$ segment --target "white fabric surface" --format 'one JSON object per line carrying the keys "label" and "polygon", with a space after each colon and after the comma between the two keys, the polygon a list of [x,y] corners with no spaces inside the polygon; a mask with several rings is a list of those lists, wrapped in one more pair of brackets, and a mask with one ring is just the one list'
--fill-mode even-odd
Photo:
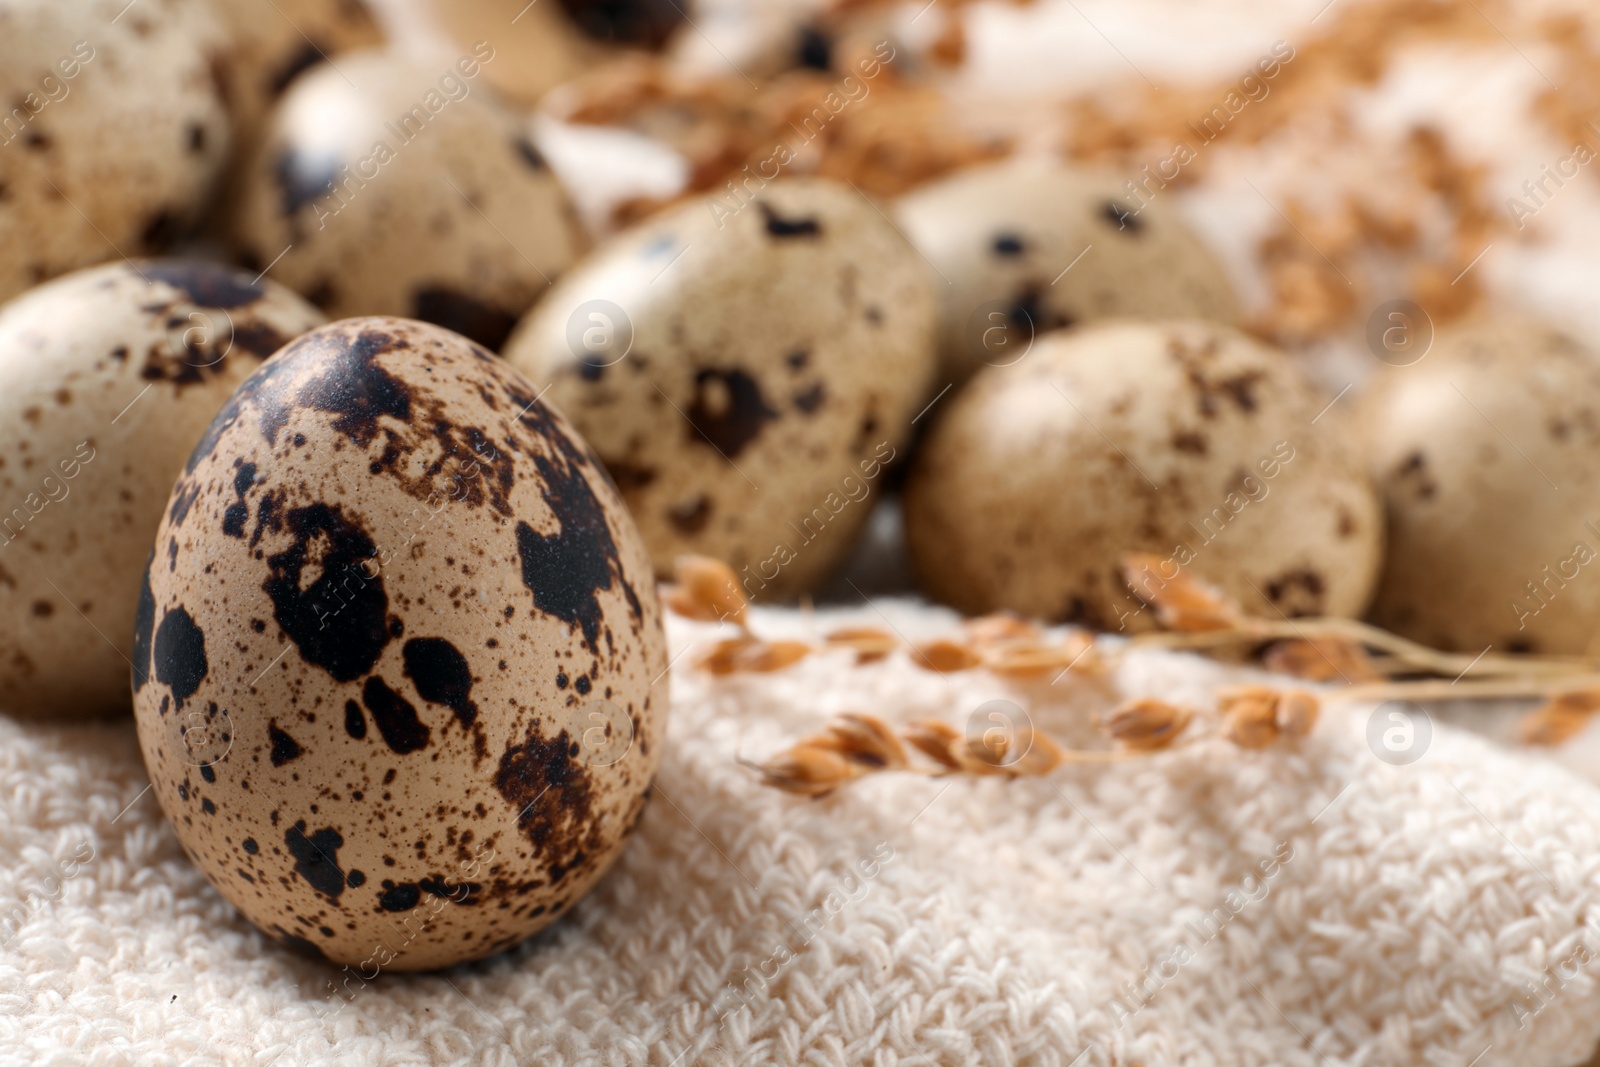
{"label": "white fabric surface", "polygon": [[[816,656],[781,674],[710,679],[677,660],[671,740],[654,802],[617,867],[563,922],[509,954],[437,975],[384,976],[341,997],[331,967],[289,953],[251,930],[189,865],[149,794],[130,723],[64,728],[0,720],[0,1064],[699,1064],[1380,1065],[1552,1065],[1581,1062],[1600,1035],[1600,992],[1582,959],[1600,954],[1600,892],[1600,790],[1565,771],[1437,723],[1429,752],[1411,767],[1387,766],[1367,749],[1367,708],[1332,708],[1300,749],[1244,753],[1215,736],[1209,719],[1180,750],[1109,767],[1069,767],[1043,780],[937,779],[881,774],[814,803],[763,789],[735,758],[767,756],[842,709],[963,722],[983,701],[1007,696],[1063,741],[1087,738],[1087,716],[1107,698],[1070,676],[1059,685],[1012,686],[979,671],[941,677],[915,668],[904,654],[860,668],[841,652]],[[840,612],[759,611],[760,632],[816,635],[840,622],[894,626],[910,636],[950,633],[953,616],[902,600]],[[1140,652],[1118,668],[1122,690],[1206,705],[1223,668],[1189,657]],[[1189,928],[1244,883],[1245,895],[1213,938]],[[673,650],[713,637],[714,628],[672,619]],[[1567,960],[1536,1015],[1512,1005]],[[1253,864],[1293,851],[1265,880],[1247,884]],[[748,1006],[727,991],[752,969],[769,979],[747,985]],[[1140,980],[1151,993],[1142,1009],[1126,985]]]}

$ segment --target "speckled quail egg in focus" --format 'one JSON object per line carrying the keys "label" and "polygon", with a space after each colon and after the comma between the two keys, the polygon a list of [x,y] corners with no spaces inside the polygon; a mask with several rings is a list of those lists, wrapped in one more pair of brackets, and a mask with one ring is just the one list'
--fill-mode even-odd
{"label": "speckled quail egg in focus", "polygon": [[195,222],[229,150],[229,127],[223,96],[212,69],[228,48],[221,30],[202,0],[163,0],[131,7],[125,0],[0,0],[0,98],[5,109],[0,128],[0,300],[77,267],[120,257],[163,250]]}
{"label": "speckled quail egg in focus", "polygon": [[1041,337],[1020,364],[984,369],[942,412],[914,462],[905,497],[907,541],[918,578],[930,593],[972,615],[1006,608],[1045,619],[1078,621],[1111,630],[1147,628],[1151,621],[1121,580],[1120,557],[1131,550],[1160,557],[1146,588],[1186,572],[1213,583],[1257,615],[1359,614],[1370,598],[1380,561],[1382,525],[1378,501],[1356,457],[1348,456],[1335,411],[1312,423],[1326,403],[1285,355],[1224,326],[1196,321],[1153,323],[1114,321]]}
{"label": "speckled quail egg in focus", "polygon": [[142,599],[132,660],[138,734],[156,793],[186,851],[218,890],[263,932],[340,964],[411,971],[481,957],[516,943],[562,915],[609,867],[641,814],[660,757],[668,705],[665,639],[648,556],[612,484],[581,439],[523,377],[478,345],[427,323],[367,317],[328,325],[287,346],[242,385],[199,442],[160,530]]}
{"label": "speckled quail egg in focus", "polygon": [[884,467],[902,453],[933,373],[934,294],[926,266],[866,197],[845,185],[820,179],[774,181],[744,204],[726,197],[685,202],[614,238],[564,277],[529,315],[506,346],[505,357],[541,385],[593,445],[626,498],[661,575],[669,574],[677,555],[694,552],[727,561],[752,597],[780,597],[815,588],[850,549],[881,489]]}
{"label": "speckled quail egg in focus", "polygon": [[283,96],[249,168],[231,226],[243,256],[295,289],[335,316],[402,314],[445,326],[496,349],[519,317],[574,256],[580,238],[564,193],[513,115],[490,97],[480,74],[497,56],[491,43],[482,42],[452,62],[432,66],[384,51],[356,52],[302,74]]}
{"label": "speckled quail egg in focus", "polygon": [[1362,401],[1363,432],[1372,471],[1387,506],[1389,549],[1372,616],[1386,628],[1436,647],[1476,652],[1491,644],[1498,650],[1574,654],[1594,651],[1600,623],[1600,554],[1599,513],[1590,490],[1600,478],[1600,366],[1593,352],[1545,324],[1517,316],[1478,317],[1441,333],[1423,359],[1409,366],[1383,366]]}
{"label": "speckled quail egg in focus", "polygon": [[126,712],[128,664],[140,577],[173,482],[196,440],[239,383],[278,347],[323,321],[321,313],[288,290],[224,267],[170,260],[113,264],[79,271],[29,291],[0,309],[0,690],[8,713],[48,718]]}
{"label": "speckled quail egg in focus", "polygon": [[1047,331],[1114,316],[1153,319],[1197,318],[1232,324],[1238,319],[1237,303],[1221,266],[1176,213],[1161,200],[1141,204],[1128,196],[1118,179],[1042,160],[1024,160],[979,166],[921,187],[900,199],[894,213],[909,239],[949,284],[941,293],[941,375],[958,384],[985,365],[1007,365],[1021,358],[1034,338]]}

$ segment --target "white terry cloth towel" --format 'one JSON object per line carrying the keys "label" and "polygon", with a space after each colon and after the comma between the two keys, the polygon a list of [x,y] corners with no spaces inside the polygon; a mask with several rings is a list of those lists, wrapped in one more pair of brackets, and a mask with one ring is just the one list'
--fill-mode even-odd
{"label": "white terry cloth towel", "polygon": [[[1414,763],[1379,760],[1369,739],[1373,708],[1332,705],[1300,745],[1245,752],[1218,736],[1215,719],[1201,715],[1176,750],[1111,765],[1065,767],[1045,778],[941,778],[879,773],[813,802],[765,789],[738,759],[772,755],[842,710],[866,711],[893,722],[938,716],[959,726],[990,700],[1010,700],[1064,744],[1085,743],[1108,695],[1076,678],[1017,685],[977,670],[942,676],[916,667],[905,652],[859,667],[847,650],[817,654],[780,673],[713,678],[695,669],[693,648],[676,659],[669,749],[650,809],[614,870],[568,917],[528,943],[490,960],[430,975],[384,975],[339,993],[331,967],[286,951],[252,930],[188,863],[150,795],[130,722],[66,728],[0,720],[0,1064],[508,1065],[934,1064],[1492,1067],[1582,1063],[1599,1038],[1600,789],[1554,764],[1435,721]],[[912,639],[954,632],[956,617],[912,601],[882,601],[851,610],[754,612],[758,633],[816,638],[835,625],[890,626]],[[1212,689],[1240,672],[1189,655],[1129,653],[1113,678],[1122,692],[1211,707]],[[723,636],[713,626],[670,620],[674,654]]]}

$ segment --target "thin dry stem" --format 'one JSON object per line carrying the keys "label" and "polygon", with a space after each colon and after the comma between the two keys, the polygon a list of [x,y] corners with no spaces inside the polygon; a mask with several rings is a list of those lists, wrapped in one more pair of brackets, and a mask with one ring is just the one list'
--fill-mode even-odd
{"label": "thin dry stem", "polygon": [[1440,679],[1394,682],[1352,687],[1335,692],[1341,700],[1371,702],[1394,700],[1435,700],[1507,698],[1549,696],[1583,690],[1600,689],[1600,673],[1575,673],[1562,676],[1534,677],[1496,677],[1473,680],[1465,679],[1453,682]]}
{"label": "thin dry stem", "polygon": [[1198,633],[1154,633],[1137,635],[1130,639],[1134,646],[1198,651],[1238,644],[1251,644],[1273,639],[1300,640],[1324,636],[1338,637],[1376,647],[1411,669],[1455,677],[1470,669],[1475,676],[1510,675],[1537,675],[1553,677],[1568,675],[1579,669],[1594,670],[1596,661],[1579,657],[1541,657],[1486,654],[1480,657],[1435,651],[1357,620],[1333,617],[1309,617],[1290,621],[1248,620],[1239,629]]}
{"label": "thin dry stem", "polygon": [[1383,681],[1387,676],[1380,672],[1362,645],[1346,638],[1328,634],[1305,639],[1297,638],[1276,643],[1269,647],[1261,659],[1268,670],[1318,682],[1342,681],[1348,684],[1359,684]]}

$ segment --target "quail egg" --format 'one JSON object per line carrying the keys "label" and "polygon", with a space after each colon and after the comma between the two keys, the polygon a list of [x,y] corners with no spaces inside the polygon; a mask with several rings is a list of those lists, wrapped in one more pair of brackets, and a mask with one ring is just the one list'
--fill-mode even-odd
{"label": "quail egg", "polygon": [[0,301],[67,271],[122,256],[162,251],[195,222],[229,150],[229,124],[214,65],[227,50],[221,31],[201,0],[176,0],[133,6],[122,0],[6,0],[0,4],[0,134]]}
{"label": "quail egg", "polygon": [[292,292],[228,268],[171,260],[119,263],[78,271],[32,290],[0,309],[0,691],[10,714],[58,718],[128,711],[127,672],[140,575],[171,487],[195,441],[238,384],[275,349],[324,320],[320,313]]}
{"label": "quail egg", "polygon": [[850,549],[883,485],[883,469],[903,452],[933,372],[934,297],[925,266],[873,203],[846,185],[820,179],[774,181],[742,202],[723,197],[685,202],[616,237],[562,279],[529,315],[506,346],[505,357],[542,385],[596,449],[627,500],[661,575],[669,574],[677,555],[694,552],[728,561],[752,598],[790,596],[816,587]]}
{"label": "quail egg", "polygon": [[1369,601],[1380,562],[1382,525],[1378,501],[1357,459],[1347,454],[1337,416],[1285,356],[1227,327],[1196,320],[1158,323],[1111,321],[1042,337],[1018,365],[985,369],[941,412],[913,466],[905,496],[907,544],[922,585],[938,598],[974,615],[1002,609],[1115,630],[1145,628],[1153,621],[1121,580],[1120,557],[1130,550],[1156,554],[1162,562],[1140,580],[1150,592],[1187,571],[1238,599],[1248,612],[1273,619],[1306,614],[1356,615]]}
{"label": "quail egg", "polygon": [[245,259],[310,298],[334,317],[374,314],[406,315],[445,326],[497,350],[519,317],[573,257],[580,239],[565,194],[513,116],[491,98],[479,75],[496,54],[491,44],[484,42],[440,70],[381,51],[362,51],[312,69],[297,79],[282,98],[249,168],[232,225]]}
{"label": "quail egg", "polygon": [[211,7],[228,32],[233,45],[226,73],[236,145],[254,145],[271,105],[302,71],[343,52],[380,43],[383,36],[370,10],[362,0],[208,0]]}
{"label": "quail egg", "polygon": [[1131,198],[1115,178],[1031,158],[976,167],[924,186],[901,198],[894,211],[907,236],[948,284],[941,298],[940,349],[943,379],[959,383],[985,365],[1007,365],[1021,358],[1035,337],[1047,331],[1114,316],[1153,319],[1198,318],[1232,324],[1239,315],[1234,295],[1220,265],[1166,202]]}
{"label": "quail egg", "polygon": [[480,346],[432,324],[362,317],[308,332],[248,377],[203,435],[174,489],[143,587],[131,658],[138,735],[155,792],[187,853],[216,888],[254,925],[281,942],[369,973],[437,967],[485,956],[520,941],[560,916],[608,869],[641,814],[661,754],[667,709],[665,637],[647,553],[606,473],[563,417],[537,397],[533,385]]}
{"label": "quail egg", "polygon": [[1389,550],[1372,615],[1379,624],[1431,646],[1475,653],[1491,645],[1501,651],[1592,653],[1600,626],[1600,508],[1593,507],[1589,489],[1600,476],[1600,366],[1591,350],[1546,325],[1513,315],[1492,315],[1441,332],[1422,360],[1409,366],[1383,366],[1362,401],[1363,431],[1372,473],[1387,505]]}
{"label": "quail egg", "polygon": [[676,27],[683,23],[688,5],[680,0],[558,0],[554,3],[530,4],[525,0],[430,0],[429,7],[443,29],[464,47],[481,40],[492,42],[503,55],[485,68],[485,79],[508,99],[532,107],[548,91],[628,48],[659,48]]}

